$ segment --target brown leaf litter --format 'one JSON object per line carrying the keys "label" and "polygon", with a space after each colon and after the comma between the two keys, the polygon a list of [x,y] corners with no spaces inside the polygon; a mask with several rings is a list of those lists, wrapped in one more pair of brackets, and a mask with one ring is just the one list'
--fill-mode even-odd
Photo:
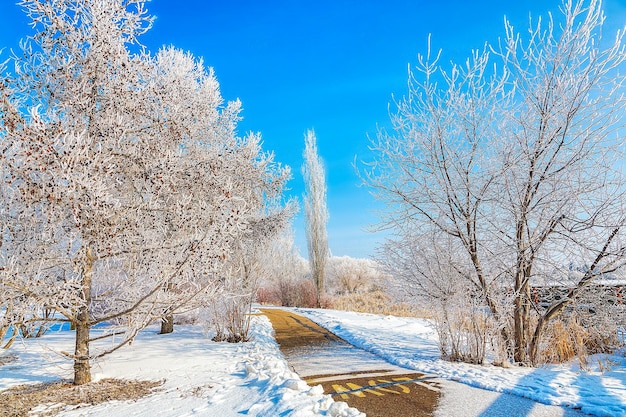
{"label": "brown leaf litter", "polygon": [[164,381],[146,381],[111,379],[103,379],[99,381],[77,386],[67,381],[61,381],[31,385],[24,385],[16,386],[6,390],[0,391],[0,417],[20,417],[33,416],[46,417],[53,416],[62,411],[79,408],[83,406],[89,406],[111,401],[134,401],[152,393],[156,387],[162,385]]}

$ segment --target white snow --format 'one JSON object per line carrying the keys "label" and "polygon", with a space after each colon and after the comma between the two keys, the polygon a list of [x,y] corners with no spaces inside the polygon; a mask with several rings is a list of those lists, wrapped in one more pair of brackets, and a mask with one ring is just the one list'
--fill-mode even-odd
{"label": "white snow", "polygon": [[[127,415],[142,417],[171,416],[305,416],[364,417],[362,413],[322,393],[321,386],[308,387],[300,377],[290,370],[274,339],[269,320],[263,316],[254,316],[252,326],[254,341],[242,344],[216,343],[207,338],[198,326],[178,326],[172,335],[159,335],[156,328],[145,329],[130,346],[125,347],[93,364],[94,379],[115,378],[165,381],[157,392],[137,401],[117,401],[65,410],[61,415],[65,417]],[[439,417],[450,416],[581,416],[580,411],[597,416],[626,416],[626,360],[619,356],[596,356],[611,368],[603,373],[596,366],[589,371],[581,371],[576,364],[538,368],[506,368],[452,363],[440,360],[435,333],[426,320],[325,310],[295,309],[300,313],[312,319],[351,343],[379,356],[396,365],[466,384],[442,381],[444,398],[435,415]],[[67,331],[49,333],[42,339],[32,339],[17,343],[5,354],[16,355],[17,360],[0,367],[0,390],[14,385],[72,378],[72,365],[56,352],[73,350],[72,332]],[[534,402],[571,407],[567,409],[539,405]]]}
{"label": "white snow", "polygon": [[[552,365],[539,368],[505,368],[488,365],[483,366],[449,362],[439,359],[436,334],[428,320],[328,310],[296,309],[297,312],[311,319],[354,345],[377,355],[396,365],[435,375],[475,387],[527,398],[544,404],[566,406],[595,416],[626,416],[626,360],[623,356],[595,355],[590,358],[589,371],[582,371],[576,363],[565,365]],[[468,398],[466,415],[501,415],[487,409],[486,414],[471,414],[468,409],[476,406],[476,395]],[[493,396],[491,406],[494,410],[504,407],[508,400]],[[600,372],[600,364],[610,366],[608,371]],[[523,416],[529,415],[522,411]]]}
{"label": "white snow", "polygon": [[[207,338],[197,326],[177,326],[173,334],[159,336],[157,327],[144,330],[132,344],[105,357],[92,368],[93,379],[115,378],[165,381],[157,393],[134,402],[113,401],[94,406],[64,411],[61,416],[99,416],[103,417],[131,415],[138,417],[173,416],[209,416],[232,417],[244,415],[251,416],[298,416],[365,417],[361,412],[323,394],[321,386],[310,387],[296,374],[290,370],[275,342],[271,325],[265,316],[253,317],[252,330],[254,341],[242,344],[216,343]],[[31,339],[11,348],[10,353],[18,356],[18,360],[0,367],[0,390],[14,385],[72,378],[72,364],[54,351],[71,351],[73,340],[70,331],[48,333],[43,339]]]}

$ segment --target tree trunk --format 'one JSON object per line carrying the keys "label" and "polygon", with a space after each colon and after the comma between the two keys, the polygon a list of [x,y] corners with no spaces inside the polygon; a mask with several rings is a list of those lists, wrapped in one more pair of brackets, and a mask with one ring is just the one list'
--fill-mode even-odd
{"label": "tree trunk", "polygon": [[[482,294],[487,305],[493,317],[497,323],[501,323],[502,319],[497,305],[493,297],[482,269],[480,259],[478,258],[475,239],[473,238],[472,243],[468,248],[473,265],[476,272]],[[506,326],[500,326],[500,336],[506,348],[507,354],[510,358],[512,354],[510,347],[511,345],[511,336]],[[473,232],[468,231],[468,235],[475,236]]]}
{"label": "tree trunk", "polygon": [[[166,334],[173,333],[174,329],[174,319],[172,311],[168,309],[164,312],[165,314],[161,322],[161,327],[160,334]],[[165,292],[170,292],[175,288],[171,281],[168,281],[165,287]]]}
{"label": "tree trunk", "polygon": [[316,289],[316,308],[321,308],[322,305],[321,300],[322,299],[321,295],[321,291],[319,287],[317,288]]}
{"label": "tree trunk", "polygon": [[530,297],[530,286],[529,279],[520,272],[516,278],[516,291],[514,303],[514,361],[520,364],[527,364],[528,358],[527,351],[529,335],[530,317],[530,307],[529,303]]}
{"label": "tree trunk", "polygon": [[87,310],[87,307],[81,307],[78,317],[78,321],[76,325],[76,340],[74,366],[74,385],[80,385],[91,382],[90,364],[89,357],[89,347],[90,327],[89,323],[84,321],[84,319],[89,319],[89,315],[88,311],[84,312],[83,310]]}
{"label": "tree trunk", "polygon": [[78,311],[75,322],[76,327],[75,344],[74,375],[74,385],[80,385],[91,382],[89,351],[90,328],[91,326],[90,319],[91,291],[94,263],[96,259],[90,247],[86,254],[83,272],[82,293],[83,302]]}
{"label": "tree trunk", "polygon": [[168,334],[173,332],[174,328],[174,319],[173,314],[168,314],[162,319],[161,323],[161,327],[160,334]]}
{"label": "tree trunk", "polygon": [[537,366],[538,356],[538,351],[539,341],[541,340],[546,321],[545,320],[545,316],[541,316],[532,337],[529,348],[529,357],[531,362],[533,366]]}

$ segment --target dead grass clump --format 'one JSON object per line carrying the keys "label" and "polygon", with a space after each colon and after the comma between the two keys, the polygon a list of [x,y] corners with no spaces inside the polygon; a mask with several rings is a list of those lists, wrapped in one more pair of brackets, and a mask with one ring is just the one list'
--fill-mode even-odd
{"label": "dead grass clump", "polygon": [[598,317],[592,317],[596,322],[590,321],[588,317],[571,315],[571,316],[555,320],[547,327],[540,352],[539,362],[548,363],[562,363],[577,358],[582,369],[587,369],[590,355],[601,353],[611,353],[624,344],[620,340],[614,323],[602,323]]}
{"label": "dead grass clump", "polygon": [[4,355],[0,355],[0,366],[3,366],[17,360],[17,356],[9,354],[2,354]]}
{"label": "dead grass clump", "polygon": [[32,385],[20,385],[0,392],[0,417],[40,416],[41,417],[54,416],[68,407],[77,408],[81,405],[94,405],[110,401],[130,401],[139,399],[153,392],[154,388],[162,385],[164,381],[136,381],[113,379],[104,379],[97,382],[77,386],[65,381]]}
{"label": "dead grass clump", "polygon": [[543,347],[540,353],[540,362],[549,363],[563,363],[577,357],[582,365],[586,364],[588,353],[585,343],[589,335],[586,329],[581,326],[576,320],[570,320],[566,321],[560,320],[555,320],[546,330]]}
{"label": "dead grass clump", "polygon": [[378,290],[376,291],[361,293],[354,293],[338,296],[331,299],[329,303],[329,308],[340,310],[375,314],[392,315],[402,317],[430,317],[426,313],[406,303],[399,302],[395,302],[383,291]]}

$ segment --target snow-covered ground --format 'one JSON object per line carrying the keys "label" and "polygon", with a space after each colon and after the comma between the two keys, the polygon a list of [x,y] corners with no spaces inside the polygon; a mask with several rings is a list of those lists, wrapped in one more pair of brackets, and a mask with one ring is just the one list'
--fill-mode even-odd
{"label": "snow-covered ground", "polygon": [[[198,327],[178,326],[172,335],[157,335],[157,328],[150,328],[142,332],[131,346],[124,347],[93,365],[94,379],[117,378],[165,381],[156,393],[135,402],[113,402],[67,410],[62,415],[66,417],[128,415],[141,417],[172,416],[319,416],[364,416],[358,411],[323,394],[320,386],[308,387],[288,366],[273,339],[271,325],[265,316],[254,316],[252,330],[254,341],[243,344],[216,343],[209,340]],[[534,402],[518,398],[525,397],[542,403],[576,407],[587,413],[599,416],[626,416],[626,359],[615,356],[602,358],[605,364],[610,360],[612,369],[604,373],[598,371],[582,372],[575,366],[553,366],[537,369],[505,368],[451,363],[439,360],[435,334],[425,320],[324,310],[296,309],[300,313],[312,319],[355,345],[374,353],[399,366],[437,375],[466,384],[451,384],[443,387],[463,408],[462,414],[451,404],[442,403],[436,416],[530,416],[541,415]],[[6,353],[18,356],[17,360],[0,367],[0,390],[14,385],[71,378],[72,364],[55,352],[71,350],[73,341],[71,332],[50,332],[41,340],[32,339],[17,343]],[[575,416],[576,412],[557,414],[548,409],[545,415]]]}
{"label": "snow-covered ground", "polygon": [[[577,364],[531,368],[506,368],[491,366],[481,366],[447,362],[440,359],[435,332],[426,320],[326,310],[296,309],[297,312],[311,319],[356,346],[376,354],[394,364],[460,382],[475,387],[528,398],[544,404],[567,406],[596,416],[626,416],[626,358],[619,356],[596,355],[590,358],[589,371],[581,371]],[[496,409],[506,406],[507,400],[494,396],[494,400],[481,415],[486,416],[495,415]],[[611,368],[603,373],[599,371],[600,363]],[[527,416],[522,409],[519,415]]]}
{"label": "snow-covered ground", "polygon": [[[334,402],[329,395],[324,395],[320,386],[310,387],[289,369],[273,337],[271,325],[265,316],[253,317],[252,330],[254,341],[242,344],[216,343],[207,338],[199,327],[177,326],[173,334],[159,336],[157,327],[144,330],[132,344],[105,357],[93,366],[93,379],[116,378],[165,381],[158,392],[135,402],[116,401],[65,411],[61,416],[99,416],[103,417],[118,416],[152,417],[161,416],[218,416],[222,417],[249,416],[312,416],[357,417],[363,414],[341,402]],[[72,333],[65,331],[46,334],[44,338],[27,340],[16,344],[7,353],[19,356],[17,360],[0,367],[0,390],[15,385],[57,380],[61,378],[70,379],[72,375],[72,364],[55,352],[72,350]]]}

